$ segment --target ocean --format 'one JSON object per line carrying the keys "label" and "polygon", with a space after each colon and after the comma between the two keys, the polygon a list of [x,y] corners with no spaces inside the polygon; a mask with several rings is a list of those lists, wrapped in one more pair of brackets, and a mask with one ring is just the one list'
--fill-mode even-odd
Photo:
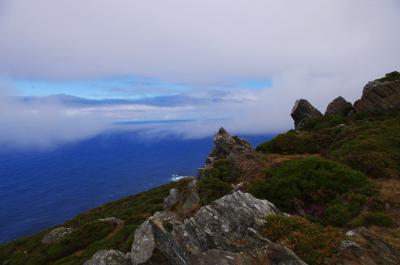
{"label": "ocean", "polygon": [[[152,188],[171,181],[174,176],[196,175],[198,168],[202,167],[206,158],[212,147],[212,137],[197,139],[181,139],[177,137],[171,137],[159,139],[150,139],[139,137],[135,132],[121,132],[105,133],[89,139],[56,147],[51,149],[31,150],[12,150],[8,149],[0,151],[0,244],[5,242],[29,235],[63,222],[82,212],[108,202]],[[255,145],[272,137],[267,135],[242,136]]]}

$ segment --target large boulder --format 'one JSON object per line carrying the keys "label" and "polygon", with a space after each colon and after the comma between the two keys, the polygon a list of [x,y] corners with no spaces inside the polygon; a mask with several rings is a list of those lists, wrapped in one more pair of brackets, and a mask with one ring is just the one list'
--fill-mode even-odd
{"label": "large boulder", "polygon": [[364,87],[363,92],[361,99],[357,100],[354,105],[356,111],[361,112],[371,112],[369,113],[400,109],[400,74],[396,75],[392,73],[391,74],[395,77],[391,78],[384,78],[380,79],[370,82]]}
{"label": "large boulder", "polygon": [[301,130],[304,123],[308,119],[321,117],[323,116],[321,112],[311,105],[307,100],[303,99],[298,99],[295,103],[294,107],[292,108],[291,115],[294,121],[296,130]]}
{"label": "large boulder", "polygon": [[344,99],[343,97],[339,96],[330,103],[329,103],[325,112],[325,116],[332,115],[341,115],[346,114],[346,112],[352,109],[352,104]]}
{"label": "large boulder", "polygon": [[52,244],[59,241],[69,235],[73,232],[73,230],[72,228],[62,227],[58,227],[49,232],[41,241],[44,244]]}
{"label": "large boulder", "polygon": [[119,251],[115,250],[99,250],[101,251],[97,251],[93,256],[92,259],[85,262],[84,265],[129,265],[131,264],[129,256],[129,254],[125,254]]}
{"label": "large boulder", "polygon": [[262,236],[261,232],[265,224],[264,217],[269,214],[284,214],[271,203],[265,200],[260,200],[247,193],[239,191],[225,196],[208,205],[201,208],[190,218],[181,221],[172,212],[165,212],[157,213],[141,225],[136,231],[131,253],[131,260],[133,265],[150,263],[161,254],[167,263],[180,265],[199,264],[205,265],[218,264],[264,264],[278,265],[279,264],[304,265],[305,263],[286,247],[272,242]]}

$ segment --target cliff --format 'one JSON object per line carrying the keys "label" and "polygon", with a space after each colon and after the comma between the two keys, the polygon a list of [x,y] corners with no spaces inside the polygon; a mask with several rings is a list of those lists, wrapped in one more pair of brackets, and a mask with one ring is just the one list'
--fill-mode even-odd
{"label": "cliff", "polygon": [[397,74],[392,74],[367,85],[360,100],[353,105],[340,97],[331,102],[324,116],[306,100],[297,101],[291,114],[295,122],[296,129],[279,135],[254,149],[246,140],[230,135],[223,127],[214,136],[214,146],[198,176],[172,183],[93,209],[74,218],[61,225],[29,237],[0,246],[0,265],[29,264],[83,264],[87,265],[186,264],[267,264],[275,265],[314,264],[370,265],[387,264],[400,264],[400,140],[400,100],[397,96]]}

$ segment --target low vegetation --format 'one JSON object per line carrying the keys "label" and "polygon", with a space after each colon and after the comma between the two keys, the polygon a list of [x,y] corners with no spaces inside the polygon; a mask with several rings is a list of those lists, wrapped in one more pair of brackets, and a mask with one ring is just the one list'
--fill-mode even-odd
{"label": "low vegetation", "polygon": [[393,81],[400,80],[400,73],[396,71],[389,73],[388,73],[382,78],[377,80],[380,81]]}
{"label": "low vegetation", "polygon": [[250,186],[249,191],[257,197],[270,200],[281,209],[288,212],[304,214],[308,215],[310,219],[337,226],[344,226],[353,218],[358,214],[367,202],[368,196],[373,195],[373,190],[372,185],[365,175],[344,165],[328,160],[315,157],[305,158],[305,159],[285,161],[275,168],[270,168],[266,170],[266,175],[264,180],[255,182]]}
{"label": "low vegetation", "polygon": [[284,134],[279,135],[273,139],[258,146],[256,150],[266,153],[289,154],[319,153],[324,157],[346,164],[353,168],[361,171],[368,176],[376,178],[400,178],[400,139],[400,111],[373,115],[355,114],[346,119],[333,116],[324,117],[308,121],[306,125],[306,130],[301,132],[290,131]]}
{"label": "low vegetation", "polygon": [[202,171],[202,177],[198,183],[199,191],[199,195],[201,199],[203,205],[211,202],[231,192],[231,185],[237,178],[234,171],[232,173],[232,168],[227,161],[222,159],[223,160],[216,161],[213,166]]}
{"label": "low vegetation", "polygon": [[314,265],[323,264],[323,261],[333,255],[337,250],[340,245],[341,240],[345,238],[343,234],[338,230],[331,227],[325,227],[321,225],[313,223],[301,217],[295,216],[282,216],[270,215],[266,217],[266,223],[263,232],[263,236],[275,242],[285,245],[292,250],[309,265]]}
{"label": "low vegetation", "polygon": [[[0,261],[8,265],[44,265],[48,264],[69,265],[83,264],[86,260],[90,259],[95,252],[102,249],[118,249],[125,252],[129,251],[133,241],[134,231],[139,225],[156,211],[162,209],[162,204],[164,199],[168,194],[170,189],[180,183],[172,183],[132,196],[113,202],[91,210],[72,219],[63,224],[62,226],[74,228],[74,232],[70,235],[59,242],[49,245],[42,244],[41,240],[49,230],[0,246]],[[111,216],[116,217],[125,221],[123,225],[116,226],[106,222],[97,221],[99,219]]]}

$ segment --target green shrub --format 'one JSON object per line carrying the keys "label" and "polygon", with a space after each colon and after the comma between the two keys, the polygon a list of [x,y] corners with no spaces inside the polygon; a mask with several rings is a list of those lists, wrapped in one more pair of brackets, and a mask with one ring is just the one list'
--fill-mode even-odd
{"label": "green shrub", "polygon": [[381,212],[368,212],[363,218],[363,224],[366,226],[372,226],[370,225],[378,226],[389,227],[393,226],[394,223],[391,217],[386,214],[387,213]]}
{"label": "green shrub", "polygon": [[388,73],[385,75],[386,76],[377,80],[379,81],[393,81],[400,80],[400,73],[397,71],[393,71],[395,72]]}
{"label": "green shrub", "polygon": [[397,162],[400,160],[400,117],[399,112],[382,115],[373,116],[368,120],[359,121],[346,131],[327,151],[326,156],[330,158],[346,164],[365,173],[368,176],[379,178],[396,178],[400,177],[400,163]]}
{"label": "green shrub", "polygon": [[295,216],[284,216],[270,215],[266,217],[266,223],[263,230],[263,236],[275,242],[285,245],[292,250],[302,259],[308,264],[313,265],[322,264],[325,259],[333,255],[344,238],[343,234],[334,228],[328,227],[324,227],[318,224],[312,223],[303,218]]}
{"label": "green shrub", "polygon": [[218,178],[207,176],[208,177],[204,177],[199,181],[198,186],[199,195],[201,199],[203,205],[208,204],[221,197],[231,192],[231,185],[228,183],[223,181]]}
{"label": "green shrub", "polygon": [[232,169],[232,168],[227,160],[222,159],[213,163],[211,168],[208,168],[202,171],[202,176],[207,177],[217,178],[222,181],[227,182],[234,182],[237,178],[237,174]]}
{"label": "green shrub", "polygon": [[266,153],[283,154],[309,154],[318,153],[321,149],[320,147],[309,134],[298,133],[294,131],[290,131],[288,132],[277,136],[271,140],[261,144],[255,150]]}
{"label": "green shrub", "polygon": [[[316,118],[308,119],[305,121],[302,127],[303,130],[318,130],[326,128],[330,128],[342,124],[346,123],[346,117],[342,115],[331,115],[327,116],[324,116]],[[348,114],[346,113],[350,110],[346,110],[344,114]]]}
{"label": "green shrub", "polygon": [[[258,198],[264,198],[269,200],[283,210],[295,213],[296,209],[294,203],[300,204],[303,208],[311,217],[327,222],[334,225],[344,225],[355,212],[358,213],[361,207],[358,201],[353,202],[347,198],[352,194],[360,194],[370,195],[372,192],[372,185],[366,177],[361,172],[353,170],[347,166],[331,161],[319,158],[305,158],[307,159],[285,161],[279,167],[266,170],[266,176],[264,180],[256,182],[250,185],[249,191]],[[340,202],[347,199],[346,204]],[[329,219],[326,219],[326,214],[328,214]]]}

